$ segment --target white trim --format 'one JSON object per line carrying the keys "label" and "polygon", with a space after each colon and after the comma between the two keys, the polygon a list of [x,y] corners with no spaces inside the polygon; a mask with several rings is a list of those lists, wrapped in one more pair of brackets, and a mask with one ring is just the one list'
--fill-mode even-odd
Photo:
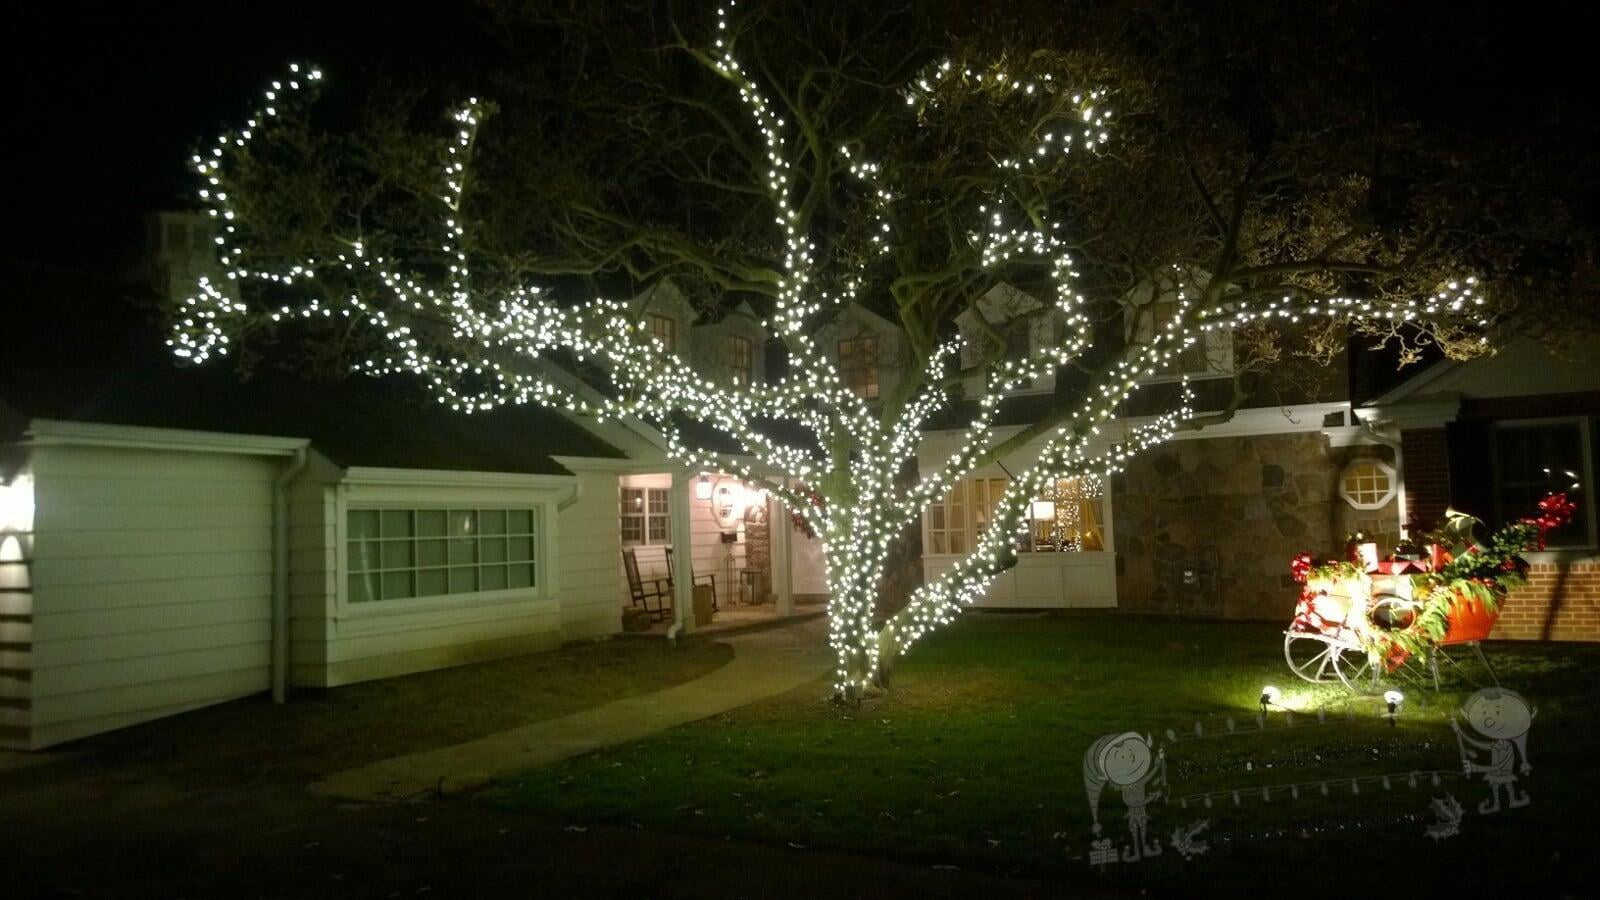
{"label": "white trim", "polygon": [[[352,603],[346,602],[342,618],[348,620],[380,619],[386,617],[431,612],[448,612],[533,602],[548,598],[548,594],[537,586],[530,588],[513,588],[495,591],[434,595],[420,597]],[[349,634],[360,634],[359,629]]]}
{"label": "white trim", "polygon": [[627,458],[592,457],[581,457],[553,455],[548,457],[566,468],[576,471],[615,472],[621,474],[648,474],[662,471],[663,467],[676,468],[678,464],[660,460],[653,461]]}
{"label": "white trim", "polygon": [[1456,420],[1460,410],[1461,402],[1460,394],[1437,394],[1414,402],[1379,404],[1375,401],[1355,410],[1355,415],[1370,424],[1391,423],[1402,430],[1425,428],[1438,428]]}
{"label": "white trim", "polygon": [[[559,591],[557,517],[554,500],[549,499],[506,503],[504,509],[530,509],[535,515],[534,585],[522,588],[443,594],[356,603],[349,599],[349,516],[352,504],[347,490],[339,490],[335,502],[335,601],[333,619],[338,621],[429,612],[460,612],[515,603],[556,599]],[[503,508],[466,499],[453,506],[448,502],[427,502],[411,500],[367,500],[358,498],[354,505],[357,510],[380,509],[418,510],[462,508]]]}
{"label": "white trim", "polygon": [[573,475],[531,474],[429,469],[410,469],[375,467],[351,467],[344,470],[340,483],[348,485],[390,485],[440,487],[509,487],[532,488],[570,488],[578,479]]}
{"label": "white trim", "polygon": [[25,435],[29,443],[40,445],[92,446],[276,456],[290,456],[310,446],[310,439],[218,432],[102,424],[60,420],[34,419],[29,422]]}
{"label": "white trim", "polygon": [[[1341,413],[1351,410],[1348,401],[1333,401],[1292,406],[1248,408],[1236,411],[1229,421],[1203,427],[1197,430],[1181,430],[1173,436],[1173,440],[1189,440],[1329,431],[1347,426],[1324,426],[1323,422],[1331,413]],[[1114,444],[1119,438],[1117,431],[1122,428],[1132,428],[1156,421],[1155,417],[1114,418],[1100,425],[1099,443]],[[925,452],[930,444],[939,444],[941,436],[965,435],[966,429],[926,430],[920,446]],[[995,442],[1006,439],[1027,426],[1017,425],[992,428],[989,432]],[[1034,443],[1044,443],[1051,435],[1043,435]],[[1198,412],[1195,418],[1202,418],[1210,413]]]}

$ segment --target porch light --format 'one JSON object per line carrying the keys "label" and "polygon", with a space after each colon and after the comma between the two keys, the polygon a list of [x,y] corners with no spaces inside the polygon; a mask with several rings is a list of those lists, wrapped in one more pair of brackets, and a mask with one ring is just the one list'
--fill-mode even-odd
{"label": "porch light", "polygon": [[712,495],[712,483],[706,475],[701,474],[696,482],[695,491],[696,499],[703,501],[710,500]]}
{"label": "porch light", "polygon": [[19,532],[32,531],[35,510],[33,477],[29,474],[23,473],[14,476],[9,484],[0,481],[0,532],[12,531]]}
{"label": "porch light", "polygon": [[1032,502],[1032,518],[1036,521],[1053,521],[1056,517],[1056,503],[1052,500],[1036,500]]}

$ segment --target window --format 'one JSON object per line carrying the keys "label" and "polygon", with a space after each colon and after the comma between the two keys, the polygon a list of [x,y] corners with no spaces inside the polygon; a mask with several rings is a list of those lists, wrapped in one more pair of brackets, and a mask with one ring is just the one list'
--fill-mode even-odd
{"label": "window", "polygon": [[[1195,341],[1185,348],[1172,345],[1170,359],[1150,376],[1154,381],[1182,376],[1218,376],[1230,374],[1233,366],[1231,333],[1225,330],[1194,332]],[[1137,323],[1137,334],[1129,336],[1141,346],[1148,345],[1175,320],[1178,314],[1178,304],[1174,302],[1158,302],[1151,306],[1137,307],[1131,311]]]}
{"label": "window", "polygon": [[860,337],[839,341],[838,354],[841,378],[846,388],[855,392],[865,399],[874,400],[879,399],[878,354],[878,339],[874,337]]}
{"label": "window", "polygon": [[647,325],[651,334],[663,343],[668,351],[676,352],[676,345],[675,341],[676,325],[675,320],[668,316],[650,313],[647,317]]}
{"label": "window", "polygon": [[965,554],[971,551],[984,530],[988,527],[995,510],[1006,489],[1007,478],[990,478],[957,482],[941,501],[930,505],[925,516],[928,526],[927,552],[931,554]]}
{"label": "window", "polygon": [[637,488],[623,487],[621,491],[621,536],[624,544],[647,545],[665,544],[670,542],[669,490],[665,488]]}
{"label": "window", "polygon": [[537,511],[530,509],[499,509],[351,509],[348,514],[348,599],[353,603],[530,588],[538,586],[536,566]]}
{"label": "window", "polygon": [[750,384],[754,381],[753,346],[752,340],[741,336],[731,335],[726,337],[726,352],[731,380],[736,384]]}
{"label": "window", "polygon": [[1100,479],[1092,475],[1079,478],[1057,479],[1052,492],[1035,500],[1030,509],[1030,524],[1023,529],[1018,545],[1019,552],[1091,552],[1104,550],[1104,531],[1103,487]]}
{"label": "window", "polygon": [[1345,468],[1340,477],[1340,495],[1354,508],[1360,510],[1377,510],[1388,504],[1396,494],[1397,486],[1394,470],[1386,464],[1375,460],[1364,459],[1353,462]]}
{"label": "window", "polygon": [[1591,519],[1584,496],[1592,469],[1587,422],[1581,418],[1559,421],[1499,422],[1492,431],[1494,470],[1495,517],[1500,524],[1535,515],[1538,502],[1550,493],[1564,491],[1580,506],[1572,523],[1547,535],[1547,545],[1554,547],[1591,546],[1594,542],[1590,529]]}

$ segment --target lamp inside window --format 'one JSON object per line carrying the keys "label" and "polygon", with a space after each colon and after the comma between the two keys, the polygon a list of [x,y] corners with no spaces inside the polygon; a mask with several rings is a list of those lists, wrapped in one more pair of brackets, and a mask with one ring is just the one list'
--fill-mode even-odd
{"label": "lamp inside window", "polygon": [[1052,491],[1034,500],[1030,508],[1030,521],[1019,538],[1019,552],[1084,552],[1104,550],[1102,482],[1098,476],[1088,475],[1079,477],[1056,479]]}

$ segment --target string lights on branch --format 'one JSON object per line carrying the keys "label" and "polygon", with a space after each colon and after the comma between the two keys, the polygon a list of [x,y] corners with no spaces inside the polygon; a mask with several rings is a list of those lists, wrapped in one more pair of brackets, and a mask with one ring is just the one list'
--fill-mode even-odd
{"label": "string lights on branch", "polygon": [[[1174,407],[1135,427],[1117,421],[1118,411],[1149,376],[1164,372],[1211,331],[1312,317],[1401,321],[1469,313],[1483,301],[1470,277],[1414,301],[1248,297],[1201,309],[1180,282],[1173,315],[1146,340],[1126,350],[1030,450],[1037,457],[1013,476],[972,552],[941,576],[915,590],[903,608],[883,621],[875,609],[891,548],[935,501],[988,460],[999,442],[994,426],[1005,394],[1086,359],[1096,333],[1064,230],[1046,209],[1022,208],[1017,181],[1110,142],[1113,92],[1074,84],[1060,73],[1025,74],[942,59],[919,73],[899,93],[918,115],[962,108],[960,103],[1038,103],[1052,111],[1045,128],[1022,131],[1014,152],[989,160],[991,185],[970,211],[969,238],[980,268],[998,277],[1015,265],[1046,272],[1053,289],[1048,312],[1062,327],[1058,336],[1018,358],[994,361],[974,398],[951,376],[968,341],[959,334],[930,346],[912,368],[914,389],[878,401],[853,388],[816,335],[823,319],[885,287],[871,267],[917,236],[898,232],[896,173],[847,140],[823,149],[837,157],[836,175],[859,201],[868,247],[857,246],[831,217],[818,224],[803,201],[795,124],[740,59],[733,1],[717,8],[714,37],[702,57],[759,138],[760,186],[780,252],[776,288],[764,325],[789,351],[788,373],[771,384],[731,383],[702,372],[650,331],[639,309],[626,299],[553,297],[537,285],[475,278],[474,160],[490,106],[476,97],[458,105],[440,142],[436,192],[427,211],[435,243],[413,259],[361,234],[333,234],[318,245],[340,249],[283,260],[258,247],[230,190],[237,166],[287,119],[303,114],[323,79],[320,70],[295,63],[265,91],[257,112],[192,160],[205,210],[216,222],[221,278],[201,277],[182,307],[169,343],[176,356],[197,363],[229,354],[236,332],[251,321],[337,320],[372,333],[379,349],[355,366],[361,373],[416,375],[442,404],[467,415],[530,402],[599,420],[637,419],[653,423],[665,437],[670,458],[686,468],[727,472],[801,510],[825,543],[831,644],[837,655],[836,688],[855,698],[876,682],[885,663],[978,599],[1002,570],[1039,497],[1054,497],[1063,478],[1096,485],[1195,419],[1194,395],[1184,377]],[[953,453],[908,484],[899,477],[934,417],[966,399],[974,409]],[[684,436],[678,421],[695,419],[737,439],[741,454],[711,453]],[[552,369],[554,353],[604,369],[609,390],[584,390]],[[815,449],[774,440],[764,423],[795,422],[815,435]]]}

